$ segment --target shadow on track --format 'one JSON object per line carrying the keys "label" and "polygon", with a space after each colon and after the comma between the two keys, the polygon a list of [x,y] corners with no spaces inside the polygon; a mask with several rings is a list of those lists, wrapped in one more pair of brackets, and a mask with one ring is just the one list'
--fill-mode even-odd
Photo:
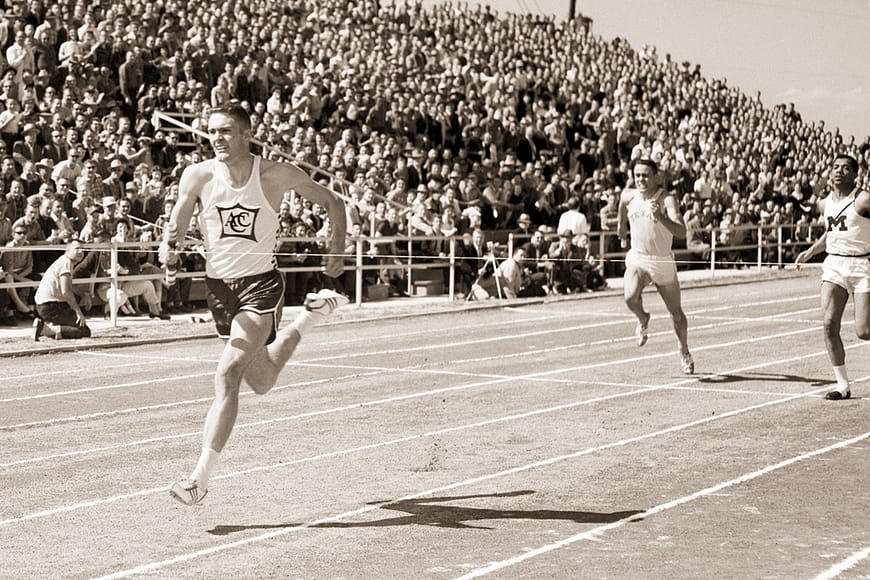
{"label": "shadow on track", "polygon": [[[584,524],[602,524],[615,522],[641,513],[642,510],[634,510],[605,513],[584,511],[536,510],[502,510],[443,505],[448,502],[472,499],[513,497],[534,494],[532,490],[518,490],[518,491],[488,494],[409,499],[409,500],[371,502],[367,505],[377,505],[383,509],[404,512],[408,515],[365,522],[328,522],[304,527],[313,528],[358,528],[415,525],[462,529],[494,529],[490,526],[474,525],[467,523],[488,520],[522,519],[529,520],[564,520]],[[207,531],[213,535],[227,535],[248,530],[263,530],[296,527],[304,524],[287,523],[283,524],[219,525]]]}

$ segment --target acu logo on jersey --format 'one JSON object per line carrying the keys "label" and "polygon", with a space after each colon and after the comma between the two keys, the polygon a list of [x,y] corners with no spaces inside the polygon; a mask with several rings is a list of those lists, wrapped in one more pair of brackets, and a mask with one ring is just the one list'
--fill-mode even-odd
{"label": "acu logo on jersey", "polygon": [[256,219],[260,208],[250,208],[237,204],[231,207],[217,207],[221,220],[221,238],[231,237],[248,239],[256,243],[255,229]]}
{"label": "acu logo on jersey", "polygon": [[842,215],[839,215],[835,217],[827,217],[827,231],[833,231],[836,227],[840,231],[848,231],[848,228],[846,224],[846,217]]}

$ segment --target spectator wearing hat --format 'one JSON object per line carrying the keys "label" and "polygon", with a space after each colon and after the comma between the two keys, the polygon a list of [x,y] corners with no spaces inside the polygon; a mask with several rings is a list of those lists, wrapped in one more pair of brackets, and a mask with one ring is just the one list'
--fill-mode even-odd
{"label": "spectator wearing hat", "polygon": [[84,213],[87,215],[86,221],[79,231],[78,237],[82,242],[89,243],[95,243],[97,236],[100,232],[106,232],[105,227],[102,222],[103,210],[101,206],[97,205],[91,205],[85,209]]}
{"label": "spectator wearing hat", "polygon": [[[34,168],[39,174],[42,180],[46,182],[53,182],[52,177],[52,173],[54,165],[53,159],[44,157],[35,163]],[[43,147],[43,155],[45,151]]]}
{"label": "spectator wearing hat", "polygon": [[111,160],[109,165],[110,169],[109,175],[102,180],[104,195],[110,195],[115,198],[119,199],[125,195],[125,186],[122,177],[128,165],[119,157],[115,156]]}
{"label": "spectator wearing hat", "polygon": [[103,207],[103,213],[101,216],[101,222],[106,231],[113,235],[116,231],[116,227],[117,219],[116,215],[117,209],[117,200],[111,196],[105,196],[96,201]]}
{"label": "spectator wearing hat", "polygon": [[41,146],[36,142],[36,137],[42,130],[33,123],[27,123],[23,126],[21,138],[14,143],[12,147],[12,155],[18,166],[19,170],[23,169],[25,162],[28,161],[35,163],[43,157]]}
{"label": "spectator wearing hat", "polygon": [[514,233],[522,240],[529,239],[531,238],[536,229],[528,213],[521,213],[517,219],[517,228]]}

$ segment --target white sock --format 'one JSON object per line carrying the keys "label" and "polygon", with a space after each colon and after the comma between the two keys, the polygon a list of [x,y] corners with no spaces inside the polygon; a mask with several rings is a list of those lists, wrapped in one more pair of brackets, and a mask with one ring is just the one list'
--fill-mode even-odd
{"label": "white sock", "polygon": [[319,313],[312,312],[304,308],[301,313],[296,318],[288,327],[297,331],[302,336],[315,324],[321,321],[324,316]]}
{"label": "white sock", "polygon": [[850,384],[845,364],[839,366],[834,366],[833,371],[838,385],[837,390],[844,393],[850,390]]}
{"label": "white sock", "polygon": [[208,490],[208,483],[209,477],[212,472],[217,466],[220,457],[220,453],[210,448],[203,447],[200,457],[196,466],[190,477],[192,480],[196,481],[199,487],[204,490]]}

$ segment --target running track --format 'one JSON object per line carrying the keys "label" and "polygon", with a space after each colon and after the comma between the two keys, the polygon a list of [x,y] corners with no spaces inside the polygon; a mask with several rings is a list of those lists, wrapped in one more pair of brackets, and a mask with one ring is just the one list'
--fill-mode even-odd
{"label": "running track", "polygon": [[203,507],[187,508],[168,499],[168,483],[187,474],[197,456],[220,343],[208,340],[3,360],[0,381],[0,479],[0,578],[669,578],[870,578],[870,344],[855,339],[849,307],[843,331],[856,399],[838,403],[821,400],[832,378],[820,333],[817,278],[810,277],[685,290],[684,297],[697,375],[682,376],[674,337],[658,296],[646,294],[653,335],[642,350],[633,343],[634,323],[617,296],[601,296],[575,301],[318,327],[307,336],[273,392],[263,398],[245,392],[237,425]]}

